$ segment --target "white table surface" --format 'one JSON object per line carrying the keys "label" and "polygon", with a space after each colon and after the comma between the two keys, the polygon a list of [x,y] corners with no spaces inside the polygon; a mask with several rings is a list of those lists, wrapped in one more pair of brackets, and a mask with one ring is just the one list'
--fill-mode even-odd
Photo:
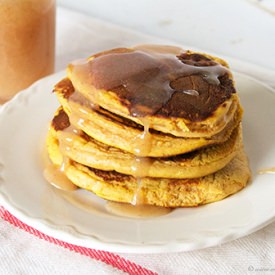
{"label": "white table surface", "polygon": [[268,68],[275,70],[275,0],[264,0],[260,1],[254,0],[197,0],[193,1],[187,0],[107,0],[58,0],[59,4],[82,12],[97,18],[152,35],[178,42],[180,44],[192,47],[200,48],[207,51],[236,58]]}

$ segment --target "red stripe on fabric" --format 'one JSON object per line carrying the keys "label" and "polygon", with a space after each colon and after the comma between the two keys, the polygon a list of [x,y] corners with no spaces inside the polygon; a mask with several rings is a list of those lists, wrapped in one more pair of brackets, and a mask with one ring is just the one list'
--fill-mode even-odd
{"label": "red stripe on fabric", "polygon": [[92,258],[103,262],[121,270],[130,274],[131,275],[158,275],[156,273],[119,256],[113,253],[104,251],[87,248],[81,246],[73,245],[69,243],[56,239],[45,234],[24,223],[19,220],[4,208],[5,207],[0,206],[0,216],[4,220],[15,226],[24,230],[34,235],[51,243],[58,245],[75,252]]}

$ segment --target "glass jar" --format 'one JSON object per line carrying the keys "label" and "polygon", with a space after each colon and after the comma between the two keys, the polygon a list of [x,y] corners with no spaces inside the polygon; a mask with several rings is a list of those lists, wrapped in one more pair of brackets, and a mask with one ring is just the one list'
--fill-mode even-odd
{"label": "glass jar", "polygon": [[27,87],[38,79],[54,72],[55,39],[55,0],[0,0],[0,104],[4,103],[15,95],[19,91]]}

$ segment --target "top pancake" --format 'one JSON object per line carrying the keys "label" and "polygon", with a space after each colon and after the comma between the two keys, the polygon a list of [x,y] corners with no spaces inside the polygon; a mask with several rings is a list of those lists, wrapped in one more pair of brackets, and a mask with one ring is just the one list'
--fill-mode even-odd
{"label": "top pancake", "polygon": [[[213,144],[223,143],[230,137],[232,132],[240,123],[242,115],[242,108],[239,106],[235,112],[233,117],[222,131],[210,138],[204,137],[196,137],[192,138],[186,137],[177,137],[173,135],[163,133],[150,129],[144,130],[142,126],[124,117],[119,116],[98,106],[95,106],[78,92],[76,92],[70,80],[67,77],[55,85],[54,90],[61,105],[64,111],[69,118],[71,124],[93,138],[107,145],[112,146],[136,155],[154,157],[166,157],[185,153]],[[59,125],[63,125],[67,120],[63,118]],[[144,139],[144,133],[146,133],[146,142]]]}
{"label": "top pancake", "polygon": [[133,48],[119,48],[97,54],[82,62],[75,63],[68,66],[68,76],[72,82],[75,89],[94,104],[114,113],[132,120],[141,125],[166,133],[182,137],[210,137],[222,131],[233,117],[238,105],[238,100],[231,74],[225,61],[208,55],[186,51],[176,47],[146,45]]}

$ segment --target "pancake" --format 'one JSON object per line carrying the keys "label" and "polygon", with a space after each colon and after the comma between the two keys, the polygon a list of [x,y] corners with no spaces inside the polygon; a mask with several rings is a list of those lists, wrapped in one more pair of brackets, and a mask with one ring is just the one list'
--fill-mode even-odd
{"label": "pancake", "polygon": [[67,70],[68,77],[77,91],[95,105],[140,124],[164,133],[171,134],[178,137],[200,137],[209,138],[221,132],[232,119],[237,108],[239,100],[234,85],[233,79],[226,62],[218,58],[208,55],[184,50],[174,47],[156,46],[152,45],[132,48],[119,48],[97,54],[81,62],[70,64]]}
{"label": "pancake", "polygon": [[186,154],[165,158],[138,158],[134,155],[113,147],[108,146],[103,143],[97,141],[80,131],[71,126],[67,114],[61,109],[59,109],[51,124],[47,139],[47,145],[50,158],[54,163],[59,163],[65,157],[82,164],[97,169],[111,171],[113,170],[128,175],[139,176],[134,168],[138,165],[142,165],[142,177],[148,177],[171,178],[192,178],[201,177],[215,172],[221,169],[234,158],[242,143],[241,132],[241,127],[236,127],[228,140],[223,143],[214,145]]}
{"label": "pancake", "polygon": [[[88,100],[85,100],[81,94],[74,94],[74,88],[70,80],[66,78],[61,81],[55,86],[54,91],[57,96],[60,103],[63,107],[64,111],[68,114],[71,122],[75,127],[80,129],[93,138],[101,142],[110,146],[115,147],[132,154],[136,154],[136,148],[139,146],[137,137],[142,136],[144,131],[142,126],[132,121],[114,114],[97,106],[92,106]],[[178,137],[150,129],[150,149],[142,156],[157,157],[166,157],[186,153],[208,145],[225,142],[230,136],[232,132],[240,123],[242,115],[242,108],[238,105],[233,117],[221,132],[209,138],[188,138]]]}
{"label": "pancake", "polygon": [[247,185],[250,175],[247,158],[242,149],[241,149],[233,160],[227,166],[215,173],[200,178],[190,179],[177,179],[155,178],[142,178],[139,182],[135,177],[111,171],[103,171],[88,167],[72,161],[68,162],[65,168],[64,172],[69,179],[76,185],[81,188],[91,191],[98,196],[111,201],[131,203],[137,194],[144,205],[153,205],[167,207],[185,207],[196,206],[221,200],[228,196],[233,194],[239,191]]}
{"label": "pancake", "polygon": [[243,111],[234,84],[234,80],[226,62],[220,59],[206,54],[183,50],[177,47],[150,45],[127,48],[118,48],[96,54],[87,59],[70,64],[67,69],[67,77],[55,85],[54,91],[61,105],[52,120],[46,141],[48,153],[51,163],[44,171],[45,178],[54,186],[63,190],[75,190],[76,186],[92,192],[104,199],[116,202],[167,207],[192,207],[218,201],[239,191],[247,185],[250,175],[248,161],[243,149],[241,120]]}

